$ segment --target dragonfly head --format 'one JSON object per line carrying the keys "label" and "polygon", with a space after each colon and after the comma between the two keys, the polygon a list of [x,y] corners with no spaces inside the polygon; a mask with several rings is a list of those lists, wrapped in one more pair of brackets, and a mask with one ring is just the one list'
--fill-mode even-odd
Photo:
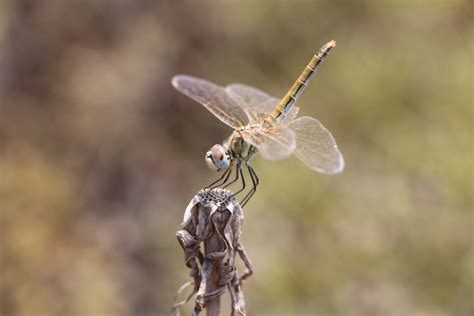
{"label": "dragonfly head", "polygon": [[218,171],[222,169],[226,169],[229,168],[231,160],[230,161],[230,156],[222,145],[218,144],[212,146],[210,150],[206,153],[205,158],[205,160],[207,164],[210,169]]}

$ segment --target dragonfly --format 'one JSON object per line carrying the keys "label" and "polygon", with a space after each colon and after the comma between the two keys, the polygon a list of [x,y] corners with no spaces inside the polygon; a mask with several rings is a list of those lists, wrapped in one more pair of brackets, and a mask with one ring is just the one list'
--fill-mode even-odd
{"label": "dragonfly", "polygon": [[[241,180],[243,186],[234,195],[245,191],[246,185],[243,168],[247,169],[247,173],[252,181],[252,187],[245,195],[240,203],[242,207],[247,203],[256,191],[260,181],[249,160],[258,152],[264,159],[273,160],[285,159],[293,153],[311,169],[325,174],[336,174],[344,170],[344,160],[333,136],[317,119],[307,116],[297,117],[299,109],[295,104],[298,98],[315,74],[324,59],[334,47],[336,43],[332,40],[322,46],[309,62],[300,75],[285,95],[280,99],[275,98],[262,91],[248,85],[235,83],[222,87],[205,80],[186,75],[177,75],[172,78],[172,85],[179,91],[202,105],[221,121],[232,128],[234,132],[221,144],[214,144],[204,157],[209,168],[218,171],[223,171],[222,175],[206,188],[213,188],[220,187],[225,188]],[[234,176],[230,177],[233,169]]]}

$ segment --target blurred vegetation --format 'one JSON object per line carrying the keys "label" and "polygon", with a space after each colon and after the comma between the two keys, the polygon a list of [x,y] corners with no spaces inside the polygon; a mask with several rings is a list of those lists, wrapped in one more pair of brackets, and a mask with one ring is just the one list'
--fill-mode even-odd
{"label": "blurred vegetation", "polygon": [[301,114],[317,117],[332,131],[346,159],[346,170],[341,175],[327,176],[310,172],[295,158],[271,163],[256,156],[254,164],[263,184],[247,207],[243,239],[257,272],[245,285],[249,315],[474,315],[473,294],[474,269],[472,196],[473,188],[473,7],[468,0],[424,1],[193,1],[183,2],[138,0],[34,1],[0,1],[0,315],[43,316],[166,315],[175,291],[188,277],[175,236],[185,207],[196,191],[216,177],[204,165],[203,154],[212,144],[221,142],[231,131],[203,108],[175,91],[169,83],[173,74],[184,73],[202,77],[223,85],[241,81],[281,97],[312,55],[325,42],[334,38],[338,44],[300,100]]}

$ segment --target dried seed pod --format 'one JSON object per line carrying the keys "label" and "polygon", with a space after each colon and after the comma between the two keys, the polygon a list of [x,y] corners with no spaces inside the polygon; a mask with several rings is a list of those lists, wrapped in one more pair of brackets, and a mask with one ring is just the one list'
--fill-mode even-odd
{"label": "dried seed pod", "polygon": [[[185,263],[191,270],[190,275],[195,281],[186,284],[178,290],[173,307],[174,314],[179,316],[179,307],[184,304],[197,292],[193,315],[198,315],[204,308],[208,308],[208,315],[219,315],[220,297],[227,289],[230,293],[232,301],[232,313],[237,312],[241,315],[245,315],[245,306],[243,294],[241,288],[241,282],[254,272],[251,264],[239,239],[243,221],[243,211],[231,191],[219,189],[206,189],[199,191],[186,208],[182,224],[182,230],[177,232],[177,238],[185,253]],[[194,290],[188,298],[180,303],[176,303],[177,298],[187,285],[194,284]],[[240,256],[247,268],[240,278],[235,265],[236,253]],[[203,250],[200,249],[203,243]]]}

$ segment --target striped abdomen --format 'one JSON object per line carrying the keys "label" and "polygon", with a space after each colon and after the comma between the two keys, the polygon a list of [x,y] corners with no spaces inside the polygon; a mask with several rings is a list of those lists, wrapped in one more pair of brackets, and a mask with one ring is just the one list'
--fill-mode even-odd
{"label": "striped abdomen", "polygon": [[280,122],[284,119],[291,108],[308,83],[309,83],[319,66],[323,60],[335,46],[336,42],[333,40],[324,45],[313,57],[306,67],[300,75],[293,85],[285,95],[275,107],[270,115],[275,121]]}

